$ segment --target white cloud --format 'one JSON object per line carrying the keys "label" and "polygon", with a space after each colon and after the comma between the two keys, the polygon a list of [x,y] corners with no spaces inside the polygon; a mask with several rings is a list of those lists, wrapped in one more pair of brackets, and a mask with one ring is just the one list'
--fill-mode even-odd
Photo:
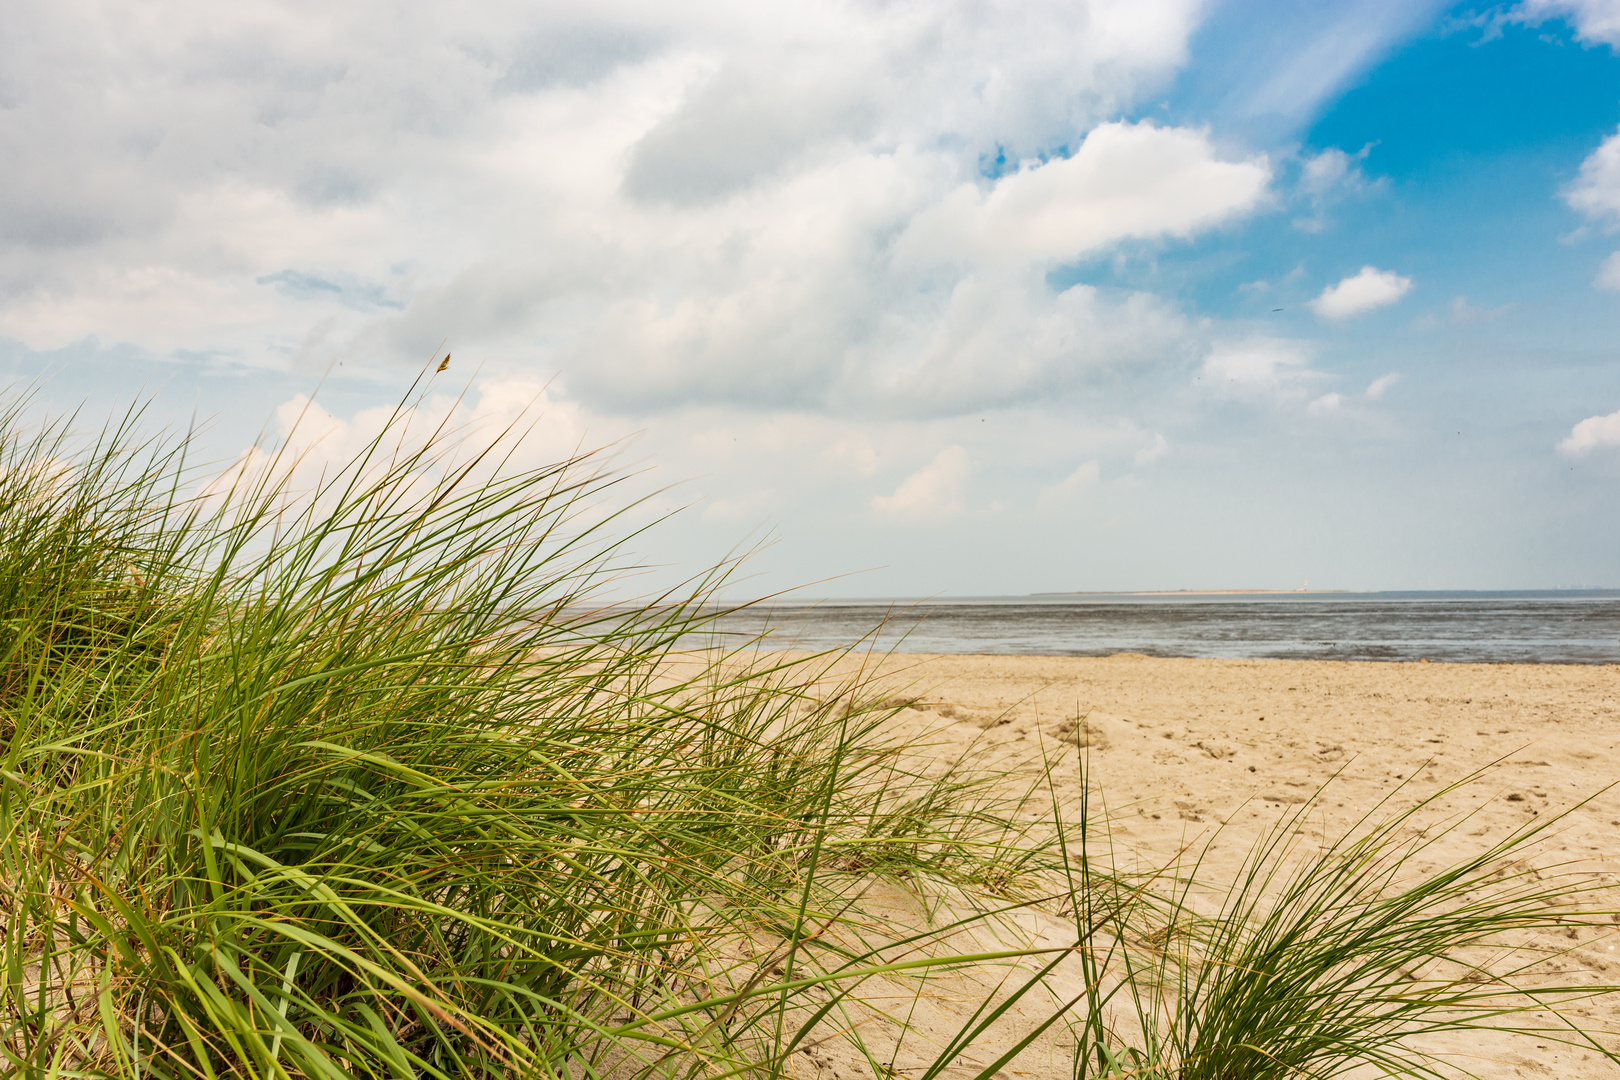
{"label": "white cloud", "polygon": [[1335,392],[1330,392],[1311,401],[1307,406],[1306,412],[1312,415],[1320,415],[1338,411],[1344,402],[1343,395]]}
{"label": "white cloud", "polygon": [[[178,1],[162,11],[70,1],[12,12],[0,45],[0,205],[0,332],[42,350],[94,335],[157,353],[271,368],[392,371],[421,363],[442,339],[494,369],[544,372],[597,410],[652,411],[715,399],[755,408],[960,409],[1017,356],[1012,398],[1078,386],[1087,371],[1177,354],[1188,327],[1153,296],[1104,300],[1088,290],[1056,294],[1041,277],[1047,263],[1129,237],[1183,237],[1247,211],[1264,194],[1266,162],[1222,159],[1202,132],[1111,122],[1175,75],[1202,6],[1195,0],[1046,0],[1003,10],[961,0],[931,5],[751,4],[709,0],[683,5],[488,2],[461,9],[368,0],[316,10]],[[956,223],[951,267],[909,265],[895,258],[895,239],[929,221]],[[968,311],[1007,311],[999,354]],[[989,163],[1003,152],[1013,161],[1047,161],[990,180]],[[982,229],[1010,229],[1006,246]]]}
{"label": "white cloud", "polygon": [[1611,254],[1604,260],[1594,281],[1594,285],[1599,288],[1612,291],[1620,290],[1620,250]]}
{"label": "white cloud", "polygon": [[[1569,205],[1589,218],[1612,229],[1620,226],[1620,132],[1609,136],[1583,161],[1577,178],[1562,194]],[[1620,290],[1620,252],[1614,252],[1604,262],[1594,280],[1594,287],[1606,290]],[[1620,42],[1620,5],[1615,5],[1611,21],[1601,24],[1611,27],[1611,43]]]}
{"label": "white cloud", "polygon": [[1610,225],[1620,223],[1620,133],[1608,136],[1582,163],[1577,178],[1564,193],[1564,198],[1570,206],[1591,218],[1607,221]]}
{"label": "white cloud", "polygon": [[[205,504],[219,506],[232,497],[252,497],[255,490],[274,495],[278,504],[296,506],[329,484],[340,471],[367,458],[370,478],[416,453],[425,453],[423,477],[470,466],[473,481],[492,475],[495,469],[538,469],[600,451],[603,443],[588,443],[578,405],[550,400],[543,385],[520,379],[485,379],[463,394],[460,382],[401,407],[389,405],[362,409],[349,418],[340,417],[302,393],[275,407],[267,444],[245,448],[234,463],[198,487],[196,494]],[[479,452],[497,446],[500,451],[475,464]],[[605,467],[609,458],[603,454],[597,463]]]}
{"label": "white cloud", "polygon": [[1335,187],[1351,175],[1350,156],[1343,150],[1331,147],[1315,155],[1304,159],[1301,168],[1301,184],[1309,193],[1321,194]]}
{"label": "white cloud", "polygon": [[1346,192],[1354,192],[1368,187],[1369,183],[1361,168],[1377,143],[1368,143],[1355,153],[1351,154],[1337,147],[1330,147],[1301,159],[1299,185],[1319,206],[1328,196]]}
{"label": "white cloud", "polygon": [[1379,270],[1371,266],[1364,266],[1360,272],[1326,288],[1310,305],[1319,316],[1332,319],[1342,319],[1394,303],[1407,294],[1412,287],[1412,280],[1390,271]]}
{"label": "white cloud", "polygon": [[1303,384],[1316,376],[1306,365],[1313,350],[1307,343],[1288,339],[1252,338],[1217,344],[1205,358],[1200,371],[1201,380],[1214,392],[1227,396],[1252,396],[1264,394],[1279,394],[1290,396],[1298,393]]}
{"label": "white cloud", "polygon": [[1369,385],[1364,393],[1364,397],[1370,401],[1377,401],[1382,399],[1388,390],[1401,379],[1400,373],[1388,373],[1374,379]]}
{"label": "white cloud", "polygon": [[1136,451],[1133,457],[1135,464],[1139,466],[1148,464],[1164,456],[1169,451],[1169,444],[1162,433],[1155,433],[1152,442]]}
{"label": "white cloud", "polygon": [[952,515],[962,510],[963,488],[971,467],[969,455],[961,445],[952,445],[941,450],[932,461],[905,479],[891,495],[874,497],[871,501],[872,508],[881,515],[903,518],[915,518]]}
{"label": "white cloud", "polygon": [[568,458],[601,443],[588,445],[584,421],[578,404],[551,399],[544,384],[530,379],[507,377],[480,378],[468,391],[462,392],[463,381],[448,374],[436,376],[446,387],[402,409],[393,405],[365,408],[346,421],[301,394],[279,406],[275,413],[281,436],[292,451],[325,465],[351,460],[386,430],[398,432],[405,445],[431,438],[448,446],[479,446],[507,431],[522,428],[525,433],[511,464],[519,468],[534,467]]}
{"label": "white cloud", "polygon": [[858,475],[869,476],[876,471],[878,464],[878,454],[870,439],[859,435],[846,435],[822,449],[818,456],[824,461],[846,467]]}
{"label": "white cloud", "polygon": [[1570,433],[1557,447],[1560,453],[1570,456],[1580,456],[1596,450],[1620,448],[1620,410],[1607,415],[1590,417],[1575,424]]}
{"label": "white cloud", "polygon": [[1443,314],[1436,312],[1425,313],[1415,321],[1415,325],[1425,329],[1434,330],[1455,326],[1476,324],[1490,321],[1517,310],[1520,306],[1514,302],[1491,307],[1473,303],[1465,296],[1454,296],[1447,304]]}
{"label": "white cloud", "polygon": [[1328,225],[1328,208],[1345,197],[1365,190],[1370,186],[1361,168],[1375,144],[1370,142],[1353,155],[1334,146],[1301,158],[1298,188],[1309,206],[1309,213],[1294,220],[1295,227],[1309,233],[1320,232]]}
{"label": "white cloud", "polygon": [[1448,309],[1450,321],[1456,324],[1465,324],[1485,321],[1498,316],[1509,310],[1509,305],[1493,308],[1488,308],[1470,303],[1466,296],[1456,296],[1449,302]]}
{"label": "white cloud", "polygon": [[1186,129],[1163,128],[1146,122],[1102,124],[1090,131],[1074,156],[1027,167],[999,180],[987,190],[966,183],[914,220],[900,248],[912,257],[1027,262],[1062,262],[1128,238],[1183,237],[1254,208],[1265,192],[1271,173],[1264,157],[1236,163],[1219,160],[1206,134]]}
{"label": "white cloud", "polygon": [[1093,375],[1116,367],[1156,365],[1193,349],[1197,328],[1149,293],[1107,299],[1094,287],[1082,284],[1056,294],[1037,268],[952,274],[942,289],[913,288],[869,267],[813,265],[762,269],[752,280],[736,282],[732,292],[672,305],[625,299],[561,356],[570,387],[594,400],[650,411],[674,403],[729,402],[752,408],[812,408],[857,415],[945,415],[1071,395]]}
{"label": "white cloud", "polygon": [[735,498],[717,498],[709,501],[703,506],[702,517],[703,521],[720,521],[724,522],[753,521],[762,518],[775,497],[775,490],[768,489]]}
{"label": "white cloud", "polygon": [[1391,387],[1400,381],[1401,374],[1392,372],[1375,378],[1360,395],[1347,395],[1337,392],[1330,392],[1313,399],[1305,408],[1310,415],[1326,415],[1342,412],[1353,413],[1358,405],[1382,400]]}
{"label": "white cloud", "polygon": [[1039,503],[1043,508],[1052,509],[1076,503],[1089,490],[1096,485],[1100,477],[1100,463],[1093,459],[1082,464],[1063,480],[1055,484],[1042,487],[1039,497]]}
{"label": "white cloud", "polygon": [[1537,24],[1549,18],[1568,18],[1576,28],[1578,40],[1588,43],[1605,43],[1611,45],[1620,45],[1620,3],[1615,0],[1524,0],[1510,14],[1511,19]]}

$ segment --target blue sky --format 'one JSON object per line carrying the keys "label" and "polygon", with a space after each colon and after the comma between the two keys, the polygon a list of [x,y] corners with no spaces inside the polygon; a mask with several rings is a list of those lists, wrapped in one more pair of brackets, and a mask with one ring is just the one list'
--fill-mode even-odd
{"label": "blue sky", "polygon": [[1620,584],[1620,0],[1534,0],[1490,6],[1359,0],[1335,5],[1147,0],[1015,4],[476,3],[454,13],[415,3],[316,12],[271,2],[220,8],[177,1],[156,9],[91,3],[19,4],[0,49],[0,146],[15,165],[0,177],[0,368],[18,385],[43,377],[38,406],[102,415],[145,393],[153,423],[212,422],[202,441],[223,469],[259,440],[307,445],[312,462],[352,451],[444,341],[457,361],[419,410],[476,426],[539,410],[532,460],[617,442],[650,518],[680,510],[638,542],[661,583],[766,539],[738,590],[845,595],[1013,594],[1033,591],[1198,587],[1502,588]]}

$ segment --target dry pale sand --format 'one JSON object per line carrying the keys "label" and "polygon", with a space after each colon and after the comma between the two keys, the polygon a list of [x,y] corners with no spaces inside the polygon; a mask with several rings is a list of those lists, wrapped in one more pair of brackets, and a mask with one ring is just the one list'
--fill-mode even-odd
{"label": "dry pale sand", "polygon": [[[1547,872],[1564,863],[1620,881],[1620,790],[1603,792],[1620,778],[1620,666],[1489,665],[1162,659],[1126,654],[1105,658],[902,656],[846,661],[875,668],[884,693],[917,700],[896,719],[912,736],[927,732],[940,761],[954,760],[975,749],[1006,762],[1026,755],[1063,757],[1055,773],[1061,798],[1071,800],[1081,785],[1072,739],[1084,732],[1092,788],[1105,799],[1120,857],[1141,867],[1162,865],[1214,841],[1199,875],[1217,889],[1255,840],[1322,789],[1300,826],[1306,841],[1346,829],[1370,810],[1406,807],[1481,768],[1487,775],[1437,801],[1432,819],[1467,817],[1415,862],[1418,873],[1466,855],[1531,819],[1576,805],[1531,859]],[[1472,1038],[1428,1045],[1452,1053],[1481,1077],[1615,1077],[1620,1071],[1595,1053],[1530,1039],[1490,1045]],[[1620,932],[1582,928],[1543,943],[1569,952],[1552,965],[1567,983],[1620,983]],[[916,1023],[952,1031],[973,988],[956,984],[913,1015]],[[1005,1070],[1010,1075],[1047,1076],[1070,1073],[1062,1037]],[[846,1078],[863,1070],[830,1050],[806,1064],[808,1076]],[[1576,1009],[1597,1027],[1620,1028],[1615,1004]],[[994,1059],[990,1039],[962,1061],[962,1067]],[[1062,927],[1030,925],[1030,933],[1058,940]]]}

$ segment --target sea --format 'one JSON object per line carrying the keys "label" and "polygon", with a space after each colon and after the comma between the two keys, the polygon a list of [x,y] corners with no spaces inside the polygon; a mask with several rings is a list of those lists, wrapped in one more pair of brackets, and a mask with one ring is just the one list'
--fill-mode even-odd
{"label": "sea", "polygon": [[1127,652],[1159,657],[1254,658],[1499,663],[1620,664],[1620,589],[1533,591],[1326,592],[1226,594],[1055,594],[1030,596],[932,599],[871,599],[762,604],[720,616],[696,644],[753,645],[767,649],[819,650],[853,646],[880,652],[1073,656],[1102,656]]}

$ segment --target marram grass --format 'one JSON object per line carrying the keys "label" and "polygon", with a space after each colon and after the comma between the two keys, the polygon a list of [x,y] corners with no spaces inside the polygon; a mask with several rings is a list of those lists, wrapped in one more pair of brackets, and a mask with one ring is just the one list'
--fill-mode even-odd
{"label": "marram grass", "polygon": [[[599,602],[626,564],[611,534],[614,475],[590,455],[532,470],[511,464],[522,431],[503,432],[472,455],[442,432],[412,442],[406,409],[363,453],[298,490],[300,462],[278,457],[205,488],[184,442],[140,441],[135,416],[82,443],[62,423],[29,430],[22,397],[0,416],[0,961],[0,1052],[16,1075],[150,1077],[781,1077],[804,1071],[805,1051],[833,1036],[856,1043],[875,1075],[990,1077],[1045,1032],[1072,1033],[1076,1076],[1220,1077],[1329,1076],[1359,1064],[1397,1074],[1429,1067],[1404,1049],[1408,1035],[1552,1007],[1558,993],[1494,994],[1488,1017],[1468,1011],[1472,982],[1423,996],[1390,977],[1466,943],[1549,923],[1545,892],[1491,876],[1536,836],[1515,834],[1488,855],[1413,885],[1398,873],[1410,853],[1386,830],[1296,864],[1264,845],[1218,915],[1194,920],[1178,886],[1108,873],[1101,822],[1030,817],[994,796],[994,775],[917,769],[918,751],[885,738],[886,711],[859,681],[829,683],[832,656],[783,662],[681,651],[712,615],[708,581],[628,609]],[[933,1040],[932,1058],[907,1073],[860,1028],[885,1010],[868,989],[984,963],[1025,972]],[[967,1049],[1062,966],[1086,972],[1087,992],[966,1069]],[[1060,947],[954,947],[1024,904],[1073,914],[1073,940]],[[905,930],[884,926],[867,899],[875,883],[952,900],[955,915]],[[1184,922],[1186,948],[1153,945],[1148,927]]]}
{"label": "marram grass", "polygon": [[[1320,796],[1286,814],[1250,849],[1232,881],[1223,881],[1201,905],[1198,878],[1208,847],[1158,894],[1133,904],[1134,926],[1120,918],[1123,906],[1098,904],[1102,891],[1082,872],[1076,882],[1077,911],[1103,929],[1079,956],[1091,987],[1075,1058],[1076,1080],[1129,1076],[1155,1080],[1288,1080],[1295,1077],[1367,1076],[1440,1077],[1470,1074],[1461,1061],[1427,1047],[1426,1037],[1468,1034],[1473,1058],[1488,1062],[1514,1038],[1545,1056],[1549,1043],[1619,1068],[1614,986],[1569,979],[1561,960],[1578,928],[1613,937],[1615,887],[1576,865],[1534,867],[1528,857],[1562,825],[1565,813],[1538,819],[1453,862],[1417,873],[1467,819],[1440,813],[1443,800],[1486,776],[1479,772],[1396,811],[1398,791],[1354,826],[1336,835],[1311,835]],[[1565,1009],[1598,1004],[1612,1019],[1587,1031]]]}

